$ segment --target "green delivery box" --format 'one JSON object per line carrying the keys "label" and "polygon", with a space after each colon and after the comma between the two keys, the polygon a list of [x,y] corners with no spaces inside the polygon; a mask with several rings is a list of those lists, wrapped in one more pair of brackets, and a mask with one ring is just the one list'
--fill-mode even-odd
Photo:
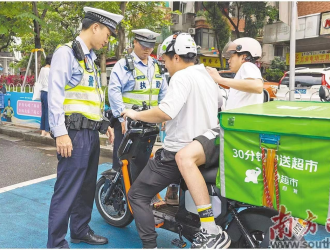
{"label": "green delivery box", "polygon": [[[285,206],[292,216],[307,220],[307,210],[311,211],[317,218],[313,221],[324,225],[330,216],[329,198],[330,194],[330,103],[312,102],[294,102],[274,101],[258,105],[253,105],[237,109],[220,112],[220,166],[219,177],[217,181],[220,187],[222,196],[252,205],[263,206],[264,184],[261,147],[276,149],[277,169],[279,200],[279,204]],[[276,198],[273,202],[276,209]]]}

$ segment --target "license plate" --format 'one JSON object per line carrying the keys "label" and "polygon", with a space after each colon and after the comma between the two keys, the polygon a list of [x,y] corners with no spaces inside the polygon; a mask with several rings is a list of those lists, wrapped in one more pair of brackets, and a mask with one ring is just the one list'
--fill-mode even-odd
{"label": "license plate", "polygon": [[306,91],[308,90],[304,89],[296,89],[295,92],[296,94],[300,94],[298,93],[302,94],[306,94]]}
{"label": "license plate", "polygon": [[296,239],[299,239],[303,237],[307,229],[307,224],[304,220],[296,218],[294,218],[292,224],[293,234],[295,235]]}

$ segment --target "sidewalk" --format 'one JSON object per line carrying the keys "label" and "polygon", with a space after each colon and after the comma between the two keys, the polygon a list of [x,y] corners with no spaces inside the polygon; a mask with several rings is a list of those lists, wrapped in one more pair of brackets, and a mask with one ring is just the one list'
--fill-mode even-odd
{"label": "sidewalk", "polygon": [[[26,141],[30,141],[39,143],[55,147],[55,143],[54,139],[42,136],[40,136],[40,129],[34,127],[30,127],[16,124],[13,124],[9,122],[2,122],[2,124],[0,124],[0,134],[3,134],[12,137],[14,137],[22,139]],[[100,133],[100,156],[108,157],[112,158],[113,154],[113,147],[112,145],[108,145],[108,139],[106,135],[101,135]],[[153,149],[153,152],[162,147],[162,143],[158,142],[156,142]]]}

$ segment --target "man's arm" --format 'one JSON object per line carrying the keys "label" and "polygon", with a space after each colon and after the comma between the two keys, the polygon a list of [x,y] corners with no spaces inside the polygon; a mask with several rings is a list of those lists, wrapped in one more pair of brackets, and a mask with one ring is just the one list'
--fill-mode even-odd
{"label": "man's arm", "polygon": [[149,110],[143,111],[138,112],[133,110],[124,110],[121,114],[125,120],[128,116],[129,117],[134,120],[137,120],[150,123],[159,123],[167,121],[172,119],[172,118],[160,109],[158,108],[160,107],[156,107],[154,108]]}
{"label": "man's arm", "polygon": [[71,80],[73,73],[73,60],[75,60],[73,55],[68,47],[63,46],[56,51],[52,59],[52,61],[49,78],[48,104],[49,110],[49,121],[50,127],[53,133],[56,138],[56,142],[57,152],[63,157],[71,157],[71,153],[73,149],[72,145],[72,141],[68,135],[68,132],[65,126],[65,113],[63,107],[65,96],[65,87],[67,83]]}
{"label": "man's arm", "polygon": [[215,68],[207,67],[205,68],[216,83],[225,85],[231,88],[241,91],[251,93],[255,93],[259,94],[262,93],[263,89],[263,81],[260,79],[250,78],[240,79],[236,79],[224,78],[220,76],[218,72]]}
{"label": "man's arm", "polygon": [[[123,76],[126,72],[121,67],[119,62],[117,62],[114,67],[111,73],[109,82],[108,91],[108,97],[112,112],[114,116],[115,117],[119,117],[121,112],[125,109],[125,106],[122,99],[122,93],[123,87],[120,80],[124,80],[119,77],[119,75]],[[121,122],[125,121],[124,120],[123,118],[119,118],[120,123]]]}
{"label": "man's arm", "polygon": [[260,79],[254,79],[250,78],[244,79],[239,79],[241,80],[236,79],[222,78],[221,76],[222,79],[216,83],[221,84],[222,84],[234,89],[239,90],[244,92],[260,94],[263,90],[263,81]]}
{"label": "man's arm", "polygon": [[65,97],[65,87],[67,83],[69,83],[73,73],[72,68],[73,55],[70,54],[70,48],[63,46],[56,51],[53,57],[49,77],[49,82],[48,89],[49,87],[48,95],[49,121],[50,127],[55,137],[57,137],[68,134],[67,130],[65,126],[65,113],[63,108],[63,104]]}
{"label": "man's arm", "polygon": [[163,99],[165,96],[167,92],[168,86],[168,84],[164,75],[162,77],[162,82],[160,90],[158,97],[158,103],[160,103]]}

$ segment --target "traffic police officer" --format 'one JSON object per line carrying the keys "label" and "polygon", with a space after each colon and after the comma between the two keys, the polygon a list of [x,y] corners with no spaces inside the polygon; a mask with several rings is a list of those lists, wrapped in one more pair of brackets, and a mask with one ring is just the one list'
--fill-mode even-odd
{"label": "traffic police officer", "polygon": [[152,107],[157,105],[165,96],[168,85],[164,76],[156,60],[150,56],[155,46],[156,39],[160,34],[154,32],[146,29],[131,30],[135,34],[134,45],[134,50],[130,55],[118,61],[115,65],[111,73],[110,77],[108,94],[109,100],[113,115],[119,119],[114,124],[115,141],[114,139],[113,169],[117,171],[121,168],[119,162],[117,155],[117,152],[126,130],[125,122],[123,118],[119,117],[122,111],[126,108],[131,108],[133,104],[142,105],[143,100]]}
{"label": "traffic police officer", "polygon": [[105,244],[109,241],[104,237],[95,234],[88,224],[91,219],[95,190],[100,149],[99,132],[108,134],[109,140],[113,140],[113,133],[103,115],[104,98],[102,93],[99,72],[94,62],[96,56],[93,50],[98,50],[104,47],[108,42],[110,35],[114,35],[117,24],[122,20],[123,16],[110,13],[99,9],[84,7],[85,17],[82,22],[82,30],[79,36],[72,42],[60,47],[55,51],[52,61],[49,79],[49,120],[51,131],[56,140],[56,144],[58,155],[57,177],[51,202],[49,214],[48,237],[47,248],[70,248],[65,238],[70,218],[70,225],[71,242],[75,243],[84,242],[90,244]]}

